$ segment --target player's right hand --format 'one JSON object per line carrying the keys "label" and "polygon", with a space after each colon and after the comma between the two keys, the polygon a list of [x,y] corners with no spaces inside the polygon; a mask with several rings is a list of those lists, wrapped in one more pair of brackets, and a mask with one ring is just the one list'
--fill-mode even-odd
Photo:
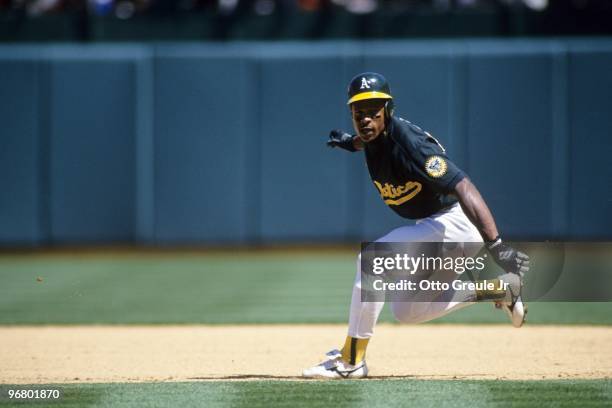
{"label": "player's right hand", "polygon": [[516,250],[499,239],[487,246],[489,250],[498,265],[505,271],[509,273],[513,273],[523,277],[525,273],[529,271],[530,267],[530,260],[528,255],[522,252]]}
{"label": "player's right hand", "polygon": [[329,139],[326,144],[330,147],[338,147],[344,149],[348,151],[354,152],[358,150],[354,147],[353,140],[353,136],[339,129],[335,129],[330,132]]}

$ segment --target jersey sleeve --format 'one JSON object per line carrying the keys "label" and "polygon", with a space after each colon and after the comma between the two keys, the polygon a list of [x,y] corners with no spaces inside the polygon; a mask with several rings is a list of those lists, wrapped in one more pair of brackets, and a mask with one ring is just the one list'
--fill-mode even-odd
{"label": "jersey sleeve", "polygon": [[416,173],[432,188],[436,191],[442,193],[452,193],[456,185],[466,176],[464,172],[448,158],[444,149],[438,141],[428,133],[421,130],[417,127],[410,138],[404,137],[400,137],[400,145],[404,151],[407,157],[407,161],[406,165],[410,167],[412,171]]}

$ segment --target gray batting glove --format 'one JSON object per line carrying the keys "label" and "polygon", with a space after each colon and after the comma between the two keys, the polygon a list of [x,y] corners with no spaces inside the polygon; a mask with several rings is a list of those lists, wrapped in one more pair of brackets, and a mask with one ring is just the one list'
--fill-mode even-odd
{"label": "gray batting glove", "polygon": [[522,277],[529,271],[529,256],[526,254],[516,250],[504,243],[503,243],[499,237],[497,240],[486,246],[498,265],[506,272],[516,274]]}
{"label": "gray batting glove", "polygon": [[326,144],[330,147],[338,147],[351,152],[357,152],[353,144],[353,136],[339,129],[335,129],[330,132],[329,139]]}

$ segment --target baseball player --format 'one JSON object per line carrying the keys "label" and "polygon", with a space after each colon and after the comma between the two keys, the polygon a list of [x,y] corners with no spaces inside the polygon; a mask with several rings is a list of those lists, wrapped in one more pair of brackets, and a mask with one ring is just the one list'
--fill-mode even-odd
{"label": "baseball player", "polygon": [[[381,238],[376,242],[483,242],[492,257],[506,273],[496,278],[509,288],[503,290],[496,284],[494,289],[468,291],[461,301],[451,295],[448,301],[424,302],[391,302],[393,315],[401,322],[410,323],[426,322],[478,301],[485,300],[496,302],[496,306],[505,310],[514,326],[521,327],[524,321],[526,310],[521,298],[522,276],[529,268],[529,257],[515,250],[502,241],[491,213],[476,187],[465,174],[448,157],[443,147],[432,135],[413,124],[394,115],[393,97],[386,79],[380,74],[368,72],[354,76],[349,85],[348,102],[356,135],[351,135],[338,130],[331,131],[327,144],[350,152],[363,151],[371,179],[384,202],[401,217],[416,220],[416,224],[399,227]],[[350,309],[348,334],[342,349],[329,352],[325,361],[304,371],[303,376],[313,378],[360,378],[368,375],[365,359],[366,349],[384,302],[363,302],[361,298],[361,263],[359,258]]]}

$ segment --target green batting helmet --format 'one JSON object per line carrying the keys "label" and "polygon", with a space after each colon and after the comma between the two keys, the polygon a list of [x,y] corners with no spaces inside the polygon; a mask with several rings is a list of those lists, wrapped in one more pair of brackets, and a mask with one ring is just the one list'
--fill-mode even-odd
{"label": "green batting helmet", "polygon": [[355,76],[349,83],[348,92],[348,96],[349,98],[347,103],[350,107],[351,103],[369,99],[383,99],[388,101],[385,106],[388,118],[393,114],[393,99],[388,82],[383,75],[372,72],[365,72]]}

